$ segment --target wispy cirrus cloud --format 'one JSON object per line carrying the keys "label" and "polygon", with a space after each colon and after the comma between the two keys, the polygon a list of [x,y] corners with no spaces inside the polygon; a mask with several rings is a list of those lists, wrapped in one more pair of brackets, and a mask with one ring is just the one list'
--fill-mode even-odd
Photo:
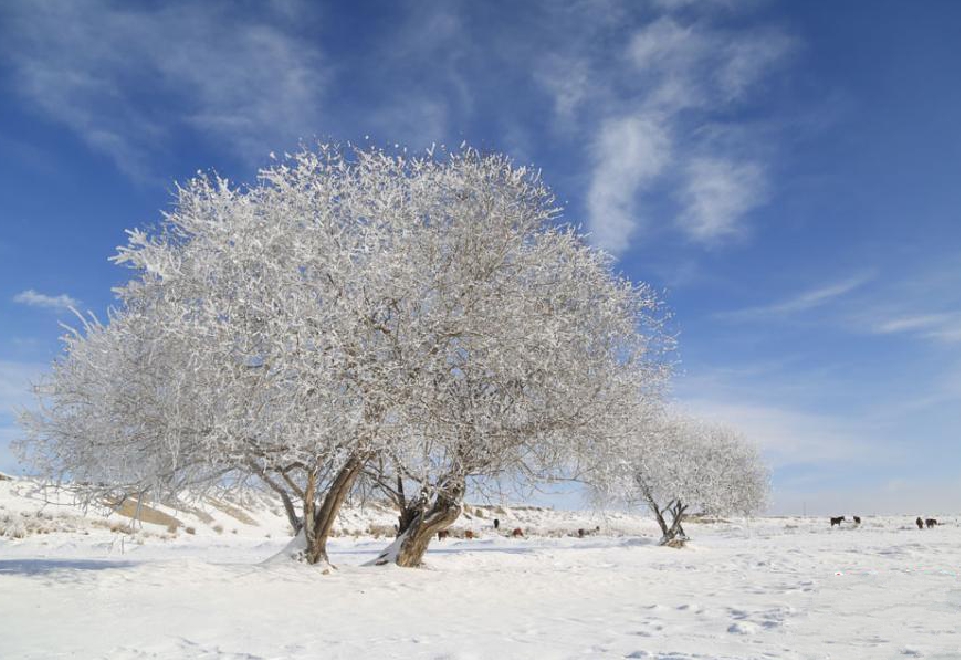
{"label": "wispy cirrus cloud", "polygon": [[680,227],[694,240],[703,243],[710,243],[740,234],[744,231],[742,220],[744,215],[763,201],[768,183],[760,167],[753,163],[742,163],[722,157],[703,157],[693,159],[685,169],[686,180],[679,196],[682,202],[683,209],[677,220]]}
{"label": "wispy cirrus cloud", "polygon": [[882,320],[878,322],[874,329],[878,334],[889,334],[921,330],[923,331],[938,327],[951,320],[956,319],[956,315],[946,314],[920,314],[922,315],[904,316]]}
{"label": "wispy cirrus cloud", "polygon": [[861,297],[843,319],[845,329],[856,334],[896,337],[943,345],[953,351],[951,344],[961,342],[961,254],[953,252],[946,255],[928,255],[922,262],[909,264],[899,263],[890,269],[885,278],[881,278],[870,293]]}
{"label": "wispy cirrus cloud", "polygon": [[823,464],[835,461],[852,462],[863,461],[866,455],[877,461],[889,460],[895,454],[882,451],[872,439],[872,433],[877,431],[870,425],[840,416],[812,413],[802,410],[755,401],[751,402],[710,399],[688,399],[683,404],[701,418],[734,426],[762,448],[769,461],[776,467]]}
{"label": "wispy cirrus cloud", "polygon": [[48,295],[30,289],[19,293],[12,298],[13,302],[30,306],[60,311],[78,307],[81,304],[79,300],[66,294]]}
{"label": "wispy cirrus cloud", "polygon": [[2,58],[12,71],[16,93],[42,114],[68,127],[93,149],[110,157],[122,171],[137,178],[151,175],[151,159],[185,128],[202,140],[247,160],[263,158],[276,144],[316,133],[328,80],[328,64],[316,45],[302,36],[297,27],[311,14],[309,5],[298,3],[294,12],[280,2],[268,7],[266,14],[255,18],[230,3],[168,3],[136,6],[96,0],[63,3],[7,3],[0,10],[0,38],[6,43]]}
{"label": "wispy cirrus cloud", "polygon": [[873,273],[863,273],[854,276],[820,286],[820,287],[793,295],[785,299],[768,304],[750,307],[716,314],[716,318],[732,321],[743,321],[765,319],[778,319],[824,306],[855,291],[871,281],[875,277]]}
{"label": "wispy cirrus cloud", "polygon": [[589,47],[564,53],[555,66],[540,71],[539,82],[553,96],[555,115],[562,130],[586,130],[594,134],[590,148],[591,168],[588,187],[588,226],[597,245],[619,255],[652,223],[653,215],[644,205],[645,198],[675,188],[674,227],[695,243],[713,245],[746,233],[745,217],[765,200],[770,185],[755,137],[749,132],[715,120],[716,114],[749,104],[763,80],[783,65],[796,47],[796,38],[768,26],[738,30],[717,28],[708,17],[685,21],[669,12],[632,30],[615,61],[601,59]]}
{"label": "wispy cirrus cloud", "polygon": [[950,313],[929,313],[898,315],[876,319],[871,326],[871,330],[874,334],[889,335],[901,334],[950,343],[961,341],[961,311]]}
{"label": "wispy cirrus cloud", "polygon": [[624,250],[638,228],[635,220],[638,210],[635,191],[659,175],[671,158],[671,141],[669,136],[656,122],[644,117],[626,116],[604,121],[594,147],[596,163],[587,201],[592,239],[596,244],[615,254]]}

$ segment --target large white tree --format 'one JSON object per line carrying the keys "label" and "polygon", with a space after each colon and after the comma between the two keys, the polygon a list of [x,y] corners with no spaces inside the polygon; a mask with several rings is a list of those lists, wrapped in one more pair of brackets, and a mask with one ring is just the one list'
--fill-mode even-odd
{"label": "large white tree", "polygon": [[432,536],[456,520],[470,480],[500,477],[539,480],[568,463],[572,455],[563,450],[614,432],[616,419],[641,392],[654,397],[669,372],[662,358],[672,342],[663,329],[664,316],[653,290],[615,276],[609,257],[589,247],[576,230],[556,223],[559,212],[549,190],[525,171],[513,168],[506,159],[468,154],[437,173],[440,180],[431,187],[449,192],[440,213],[434,216],[434,244],[421,270],[425,276],[422,296],[433,303],[417,313],[418,323],[434,329],[404,362],[416,366],[402,420],[408,431],[389,447],[380,466],[381,483],[402,508],[399,537],[379,560],[418,566]]}
{"label": "large white tree", "polygon": [[[515,473],[535,480],[566,462],[565,450],[579,443],[605,442],[605,421],[624,414],[625,404],[639,393],[655,396],[667,372],[659,358],[668,345],[655,294],[614,275],[610,259],[592,249],[569,227],[559,226],[559,211],[537,175],[497,155],[483,156],[472,150],[410,159],[377,151],[325,148],[303,152],[261,172],[257,186],[235,186],[223,179],[200,176],[178,190],[176,204],[156,231],[133,230],[115,260],[134,268],[136,276],[118,291],[121,309],[106,326],[92,325],[68,338],[65,352],[41,393],[41,409],[24,417],[30,435],[23,451],[50,472],[84,475],[126,490],[176,493],[232,478],[240,484],[254,475],[281,495],[294,528],[302,528],[302,554],[308,563],[327,563],[326,541],[340,505],[365,470],[394,494],[402,508],[402,533],[390,557],[405,565],[418,565],[431,535],[457,517],[469,478]],[[128,467],[123,471],[105,469],[105,450]],[[136,405],[140,399],[158,402],[157,409]],[[138,381],[140,390],[126,392],[127,380]],[[104,438],[133,438],[104,447]],[[73,405],[77,391],[86,404]]]}

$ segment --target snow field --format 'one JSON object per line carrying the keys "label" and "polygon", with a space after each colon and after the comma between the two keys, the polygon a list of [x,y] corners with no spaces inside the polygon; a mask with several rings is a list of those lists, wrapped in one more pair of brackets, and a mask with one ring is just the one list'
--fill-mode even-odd
{"label": "snow field", "polygon": [[124,555],[103,543],[110,533],[54,534],[0,541],[0,658],[383,658],[655,658],[675,660],[702,658],[961,658],[961,529],[953,517],[934,530],[912,530],[906,517],[867,518],[860,528],[829,529],[823,519],[767,518],[744,524],[689,525],[694,541],[682,551],[655,546],[653,526],[641,537],[449,539],[431,544],[426,570],[361,566],[385,547],[384,539],[341,537],[331,540],[332,559],[340,569],[328,577],[300,565],[264,566],[260,562],[278,552],[287,539],[232,535],[198,535],[128,546]]}

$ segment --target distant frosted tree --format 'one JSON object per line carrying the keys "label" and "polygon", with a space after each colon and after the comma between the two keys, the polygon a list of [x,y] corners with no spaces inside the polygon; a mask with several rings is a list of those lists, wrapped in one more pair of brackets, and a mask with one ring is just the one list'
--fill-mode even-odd
{"label": "distant frosted tree", "polygon": [[769,473],[756,448],[735,430],[675,414],[649,411],[642,413],[644,419],[621,452],[613,457],[595,484],[595,491],[604,499],[645,506],[650,510],[662,531],[661,545],[680,544],[687,538],[682,525],[685,515],[693,508],[702,513],[720,515],[756,513],[765,507],[769,490]]}

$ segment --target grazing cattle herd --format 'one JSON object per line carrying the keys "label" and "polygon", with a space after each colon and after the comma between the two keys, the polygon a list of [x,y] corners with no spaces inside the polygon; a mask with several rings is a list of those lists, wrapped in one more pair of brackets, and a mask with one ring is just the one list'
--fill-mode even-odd
{"label": "grazing cattle herd", "polygon": [[[915,520],[916,526],[920,529],[935,527],[940,523],[934,518],[923,518],[919,515]],[[589,535],[600,533],[600,527],[599,526],[592,530],[588,530],[580,527],[577,531],[577,536],[583,538]],[[841,527],[843,523],[847,522],[847,516],[831,516],[830,521],[830,527],[838,526]],[[523,528],[517,527],[512,530],[510,536],[516,538],[525,538]],[[438,538],[441,540],[451,537],[451,530],[443,530],[438,532]],[[474,532],[467,530],[463,532],[463,538],[468,539],[472,539],[478,536]],[[854,514],[851,519],[854,526],[860,526],[862,521],[860,516]],[[499,530],[501,526],[499,519],[493,519],[493,526],[495,530]]]}
{"label": "grazing cattle herd", "polygon": [[[589,531],[583,528],[577,529],[577,535],[582,538],[588,535],[596,534],[600,532],[600,527],[598,526],[593,531]],[[509,536],[516,538],[524,538],[525,534],[523,528],[515,527]],[[478,534],[470,530],[464,530],[461,538],[468,539],[478,538]],[[439,540],[447,539],[451,537],[451,530],[440,530],[437,534]],[[494,530],[500,530],[500,520],[494,519]],[[458,538],[460,538],[462,533],[458,532]]]}
{"label": "grazing cattle herd", "polygon": [[[919,529],[930,528],[938,525],[938,521],[934,518],[923,518],[919,515],[914,522]],[[836,525],[840,527],[842,523],[848,519],[844,516],[837,516],[835,517],[830,517],[830,526],[832,527]],[[861,523],[861,517],[856,515],[851,517],[855,526],[862,524]]]}

